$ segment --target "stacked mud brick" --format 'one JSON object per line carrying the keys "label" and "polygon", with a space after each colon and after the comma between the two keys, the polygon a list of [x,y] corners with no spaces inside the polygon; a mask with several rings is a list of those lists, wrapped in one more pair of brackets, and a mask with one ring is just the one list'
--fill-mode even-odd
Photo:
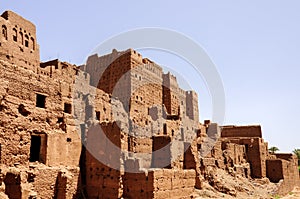
{"label": "stacked mud brick", "polygon": [[260,178],[267,177],[273,182],[281,182],[278,193],[285,193],[291,190],[299,181],[296,158],[290,154],[279,154],[273,155],[268,153],[267,144],[263,141],[260,126],[227,126],[221,127],[209,121],[199,123],[198,97],[194,91],[185,91],[179,87],[176,77],[169,72],[165,73],[159,65],[131,49],[120,51],[113,49],[111,53],[101,56],[91,55],[83,66],[78,66],[57,60],[40,62],[39,47],[36,36],[36,28],[32,23],[11,11],[5,11],[0,18],[0,160],[1,166],[0,189],[0,198],[18,199],[23,198],[87,198],[91,199],[104,198],[190,198],[195,188],[202,189],[202,182],[207,181],[212,184],[210,174],[213,168],[223,169],[229,173],[247,178]]}

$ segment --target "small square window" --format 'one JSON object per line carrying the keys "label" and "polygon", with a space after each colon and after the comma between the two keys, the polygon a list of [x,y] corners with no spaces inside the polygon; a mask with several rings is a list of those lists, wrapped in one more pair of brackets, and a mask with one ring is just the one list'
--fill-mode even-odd
{"label": "small square window", "polygon": [[36,107],[43,108],[45,108],[46,100],[46,96],[45,95],[37,94],[36,95]]}
{"label": "small square window", "polygon": [[67,103],[64,103],[64,112],[70,114],[72,113],[72,108],[71,104]]}

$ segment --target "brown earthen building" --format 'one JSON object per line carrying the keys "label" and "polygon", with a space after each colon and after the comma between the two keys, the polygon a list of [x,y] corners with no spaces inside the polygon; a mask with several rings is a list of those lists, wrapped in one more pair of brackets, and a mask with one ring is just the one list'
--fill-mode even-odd
{"label": "brown earthen building", "polygon": [[35,25],[11,11],[5,11],[0,18],[0,161],[1,165],[0,190],[0,198],[20,199],[27,198],[59,198],[63,199],[80,198],[96,199],[101,198],[191,198],[194,190],[203,188],[203,182],[207,182],[220,191],[232,195],[236,194],[223,189],[218,189],[210,174],[211,168],[218,168],[228,172],[228,175],[239,175],[245,178],[266,178],[275,183],[281,183],[277,191],[284,195],[300,182],[296,157],[291,154],[269,154],[268,144],[262,140],[261,126],[221,126],[206,120],[203,124],[199,122],[198,97],[194,91],[186,91],[180,88],[175,77],[169,73],[164,73],[161,67],[132,49],[121,51],[114,50],[109,54],[100,57],[96,54],[89,57],[85,65],[79,66],[57,60],[42,62],[40,60]]}

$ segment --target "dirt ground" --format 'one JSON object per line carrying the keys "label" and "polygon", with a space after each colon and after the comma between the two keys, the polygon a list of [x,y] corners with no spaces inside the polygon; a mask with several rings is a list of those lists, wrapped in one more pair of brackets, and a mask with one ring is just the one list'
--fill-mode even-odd
{"label": "dirt ground", "polygon": [[202,199],[215,198],[220,199],[218,198],[231,199],[241,198],[246,199],[300,199],[300,188],[298,187],[297,187],[291,192],[285,196],[278,196],[275,194],[269,192],[271,191],[267,191],[271,189],[269,188],[275,185],[267,185],[270,187],[266,189],[261,188],[257,188],[255,191],[246,193],[247,192],[238,192],[236,196],[231,196],[227,194],[218,193],[211,189],[201,190],[197,190],[196,193],[197,196],[194,198],[198,199]]}
{"label": "dirt ground", "polygon": [[279,198],[283,199],[300,199],[300,187],[296,187],[293,191],[286,196],[282,197]]}
{"label": "dirt ground", "polygon": [[275,184],[270,182],[267,178],[250,180],[241,176],[229,175],[223,170],[217,170],[217,172],[214,172],[214,178],[211,183],[205,182],[203,184],[203,189],[199,190],[195,190],[194,195],[193,193],[193,198],[200,199],[216,198],[235,199],[239,198],[248,199],[300,199],[300,187],[296,187],[295,189],[285,196],[281,197],[276,195],[276,190],[278,189],[279,183]]}

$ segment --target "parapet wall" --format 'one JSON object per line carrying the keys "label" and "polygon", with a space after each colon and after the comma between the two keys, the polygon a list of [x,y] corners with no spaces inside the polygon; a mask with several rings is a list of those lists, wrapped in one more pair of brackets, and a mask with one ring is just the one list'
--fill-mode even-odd
{"label": "parapet wall", "polygon": [[226,137],[257,137],[262,138],[261,126],[223,126],[222,128],[221,137],[225,138]]}

